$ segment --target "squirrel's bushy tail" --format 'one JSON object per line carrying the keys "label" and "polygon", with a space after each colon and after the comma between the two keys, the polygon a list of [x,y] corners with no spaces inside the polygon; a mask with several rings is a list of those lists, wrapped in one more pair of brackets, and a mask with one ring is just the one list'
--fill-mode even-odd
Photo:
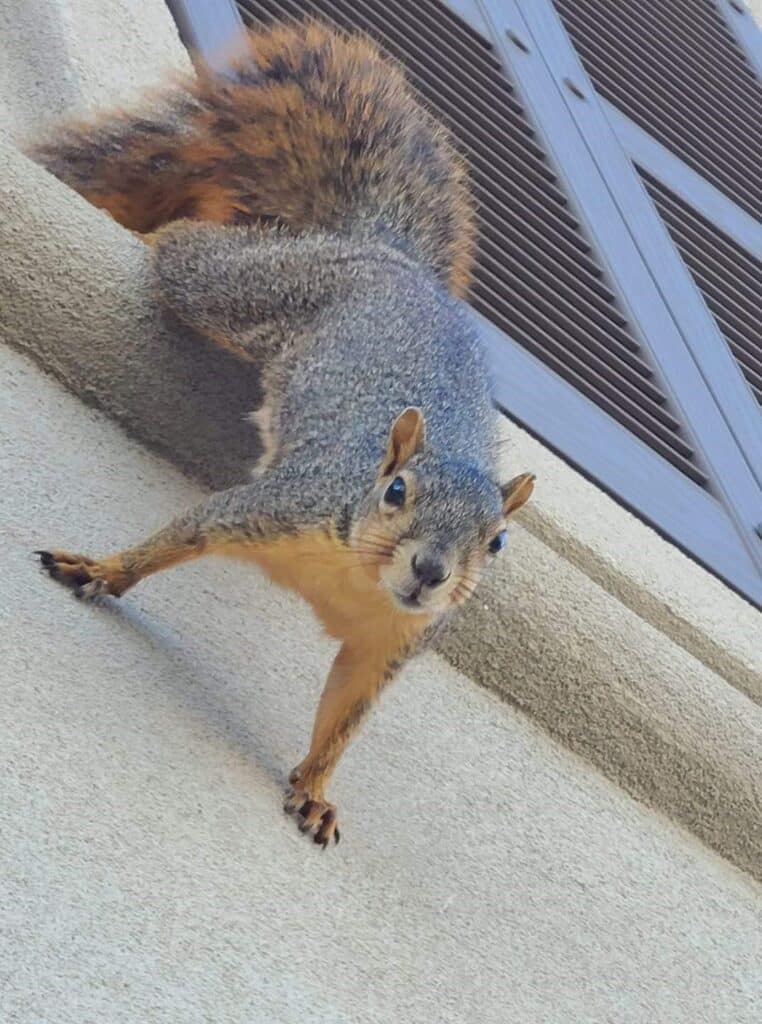
{"label": "squirrel's bushy tail", "polygon": [[475,233],[464,165],[445,131],[413,96],[401,70],[362,35],[343,35],[315,21],[248,34],[247,54],[231,78],[207,74],[176,81],[139,114],[117,113],[93,123],[75,125],[37,147],[30,155],[130,230],[148,234],[172,220],[184,217],[221,223],[280,223],[296,231],[317,227],[340,231],[378,231],[398,240],[445,279],[456,294],[463,294],[469,281]]}

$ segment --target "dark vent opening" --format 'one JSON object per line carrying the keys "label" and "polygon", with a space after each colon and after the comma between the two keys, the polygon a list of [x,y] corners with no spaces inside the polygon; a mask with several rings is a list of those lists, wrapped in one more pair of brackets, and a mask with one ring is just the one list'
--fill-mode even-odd
{"label": "dark vent opening", "polygon": [[762,86],[712,0],[565,0],[554,0],[555,6],[598,92],[754,217],[762,218],[762,175],[759,168],[762,151]]}
{"label": "dark vent opening", "polygon": [[244,21],[258,27],[279,19],[318,17],[344,29],[365,31],[406,68],[409,80],[425,104],[450,128],[470,168],[480,227],[479,254],[470,299],[472,306],[700,486],[707,483],[655,371],[632,334],[551,165],[514,90],[489,44],[437,0],[321,0],[238,0]]}
{"label": "dark vent opening", "polygon": [[758,402],[762,403],[762,263],[722,232],[701,214],[639,166],[639,172],[652,199],[726,340]]}

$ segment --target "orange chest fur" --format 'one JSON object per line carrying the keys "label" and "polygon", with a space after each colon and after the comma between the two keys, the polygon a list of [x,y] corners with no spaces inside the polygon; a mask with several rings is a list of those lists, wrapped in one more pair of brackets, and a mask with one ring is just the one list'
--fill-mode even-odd
{"label": "orange chest fur", "polygon": [[328,633],[335,638],[347,641],[361,640],[365,646],[403,646],[421,632],[430,622],[430,616],[406,613],[395,605],[390,597],[379,585],[377,572],[365,556],[348,548],[335,538],[323,531],[313,531],[293,537],[284,537],[263,546],[242,546],[230,551],[233,556],[255,561],[275,583],[298,593],[308,602]]}

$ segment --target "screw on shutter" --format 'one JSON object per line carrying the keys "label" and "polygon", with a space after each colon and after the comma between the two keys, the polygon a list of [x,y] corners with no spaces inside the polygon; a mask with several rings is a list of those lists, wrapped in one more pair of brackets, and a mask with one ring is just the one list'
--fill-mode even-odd
{"label": "screw on shutter", "polygon": [[586,100],[586,94],[582,87],[575,82],[571,78],[567,77],[563,79],[564,85],[576,96],[580,99]]}
{"label": "screw on shutter", "polygon": [[508,39],[518,48],[524,52],[530,52],[530,48],[522,37],[512,29],[508,29],[506,32]]}

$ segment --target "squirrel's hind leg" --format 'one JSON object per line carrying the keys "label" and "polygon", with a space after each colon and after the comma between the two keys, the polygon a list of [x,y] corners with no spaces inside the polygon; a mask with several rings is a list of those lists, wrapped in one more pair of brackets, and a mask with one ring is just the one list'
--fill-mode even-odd
{"label": "squirrel's hind leg", "polygon": [[227,226],[177,220],[149,237],[160,298],[179,320],[247,358],[268,363],[305,331],[323,307],[351,287],[352,275],[347,271],[356,253],[350,243],[320,234],[293,236],[284,231],[253,227]]}

